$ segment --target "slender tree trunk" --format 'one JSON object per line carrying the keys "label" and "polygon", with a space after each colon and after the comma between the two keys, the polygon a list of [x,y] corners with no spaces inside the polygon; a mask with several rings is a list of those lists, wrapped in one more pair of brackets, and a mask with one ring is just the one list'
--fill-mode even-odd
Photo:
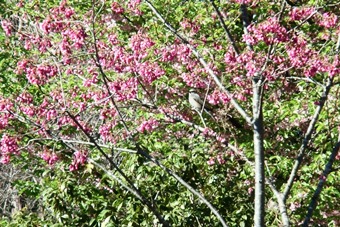
{"label": "slender tree trunk", "polygon": [[265,207],[265,187],[264,164],[264,160],[263,137],[263,126],[262,103],[262,81],[256,76],[253,81],[253,123],[254,143],[255,165],[255,199],[254,204],[255,202],[254,223],[254,227],[264,227]]}

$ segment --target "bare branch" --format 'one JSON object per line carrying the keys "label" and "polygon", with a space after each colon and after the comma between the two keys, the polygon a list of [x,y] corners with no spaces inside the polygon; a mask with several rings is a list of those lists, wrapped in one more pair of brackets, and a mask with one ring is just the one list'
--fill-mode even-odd
{"label": "bare branch", "polygon": [[[307,227],[309,226],[309,223],[313,213],[317,205],[317,201],[322,191],[324,185],[326,181],[327,177],[332,170],[332,166],[335,160],[335,158],[338,153],[340,149],[340,138],[339,139],[337,143],[336,143],[330,156],[329,159],[328,163],[326,165],[322,175],[320,177],[318,185],[313,195],[310,203],[308,208],[308,212],[305,218],[304,222],[302,226]],[[340,137],[340,133],[339,136]]]}
{"label": "bare branch", "polygon": [[[241,17],[243,24],[243,30],[245,35],[249,34],[248,32],[248,28],[247,28],[250,24],[249,13],[247,9],[247,6],[245,4],[241,4],[240,9],[241,13]],[[248,49],[252,51],[253,49],[252,45],[248,42],[246,42]]]}
{"label": "bare branch", "polygon": [[216,5],[214,0],[210,0],[211,3],[213,7],[216,12],[219,19],[222,27],[226,33],[227,38],[231,44],[236,54],[239,55],[240,53],[240,52],[237,47],[236,43],[231,34],[224,21],[223,17],[221,13]]}
{"label": "bare branch", "polygon": [[94,164],[94,165],[98,167],[103,171],[110,177],[114,180],[116,181],[131,193],[136,196],[136,197],[142,201],[143,201],[143,199],[139,193],[138,193],[132,188],[128,186],[120,179],[109,171],[103,166],[92,159],[90,158],[88,158],[89,162]]}

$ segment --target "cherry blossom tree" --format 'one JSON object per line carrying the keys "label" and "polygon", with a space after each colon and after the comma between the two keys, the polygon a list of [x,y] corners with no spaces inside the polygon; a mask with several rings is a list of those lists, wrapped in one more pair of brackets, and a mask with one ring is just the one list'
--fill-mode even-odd
{"label": "cherry blossom tree", "polygon": [[[337,184],[339,157],[339,61],[340,35],[338,2],[328,1],[181,1],[151,1],[147,0],[74,2],[62,0],[41,2],[7,1],[2,8],[1,60],[0,133],[1,163],[33,163],[41,179],[36,196],[43,198],[49,219],[68,225],[83,223],[103,225],[190,225],[267,225],[330,224],[339,211],[336,199],[340,189]],[[194,88],[204,101],[204,105],[213,107],[212,115],[193,110],[188,103],[188,91]],[[17,183],[18,189],[26,187]]]}

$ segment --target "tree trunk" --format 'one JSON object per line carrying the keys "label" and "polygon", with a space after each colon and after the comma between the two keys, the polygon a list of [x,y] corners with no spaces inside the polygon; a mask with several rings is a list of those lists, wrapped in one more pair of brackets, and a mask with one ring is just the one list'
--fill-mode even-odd
{"label": "tree trunk", "polygon": [[253,131],[255,162],[255,197],[254,204],[255,202],[254,210],[255,208],[254,217],[254,227],[264,227],[265,208],[264,210],[265,204],[265,187],[264,164],[264,160],[263,137],[263,126],[262,103],[262,80],[256,77],[255,77],[253,81]]}

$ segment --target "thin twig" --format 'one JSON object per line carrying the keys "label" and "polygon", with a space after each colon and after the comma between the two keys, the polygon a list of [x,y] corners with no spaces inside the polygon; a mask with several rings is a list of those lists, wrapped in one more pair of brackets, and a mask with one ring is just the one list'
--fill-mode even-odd
{"label": "thin twig", "polygon": [[228,226],[222,217],[213,205],[202,195],[193,188],[185,181],[175,173],[174,172],[163,165],[156,159],[149,155],[145,148],[137,144],[137,148],[139,153],[140,154],[148,159],[160,167],[164,170],[170,175],[172,176],[186,188],[192,193],[198,197],[202,202],[206,204],[219,220],[221,222],[222,226],[226,227]]}
{"label": "thin twig", "polygon": [[223,17],[221,13],[216,5],[214,0],[210,0],[211,3],[213,7],[216,12],[219,19],[222,27],[224,30],[226,34],[227,38],[231,44],[236,54],[237,55],[241,54],[237,47],[236,43],[231,34],[224,21]]}

